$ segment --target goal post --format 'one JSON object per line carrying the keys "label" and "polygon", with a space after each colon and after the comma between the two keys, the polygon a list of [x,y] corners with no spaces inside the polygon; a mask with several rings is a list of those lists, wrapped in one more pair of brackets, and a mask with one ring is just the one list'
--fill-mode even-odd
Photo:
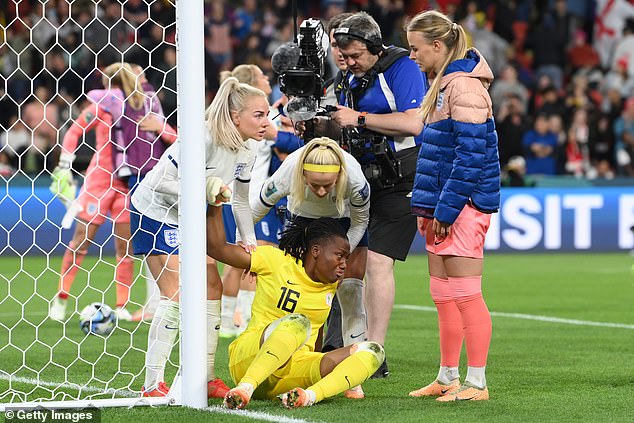
{"label": "goal post", "polygon": [[[160,1],[142,0],[136,9],[126,9],[128,2],[90,0],[61,2],[14,2],[0,25],[1,83],[0,101],[15,107],[15,117],[0,121],[0,307],[0,413],[9,408],[34,407],[66,408],[182,405],[197,408],[207,408],[206,351],[206,282],[205,201],[205,158],[204,10],[204,0]],[[78,325],[79,311],[91,302],[103,302],[115,309],[115,294],[120,284],[114,245],[119,239],[111,216],[105,219],[79,265],[77,252],[72,254],[70,269],[60,270],[78,222],[77,217],[70,229],[64,227],[66,208],[48,189],[63,137],[89,103],[85,94],[100,87],[100,69],[113,62],[134,62],[137,58],[157,93],[176,90],[180,149],[179,183],[180,279],[181,323],[179,337],[168,362],[165,376],[171,386],[168,398],[141,398],[141,388],[144,382],[144,361],[150,322],[121,322],[106,336],[83,334]],[[51,303],[57,298],[59,278],[71,272],[77,272],[66,303],[66,315],[60,322],[49,319]],[[145,293],[144,261],[135,256],[129,308],[133,311],[143,306]],[[162,86],[170,70],[155,53],[163,48],[176,50],[177,87]],[[98,153],[93,134],[85,130],[78,139],[85,156],[84,170],[91,155]],[[75,181],[84,181],[76,167],[82,167],[80,148],[73,166]],[[152,44],[152,26],[162,26],[163,39]],[[176,44],[167,41],[167,28],[173,29],[175,12]],[[98,211],[105,199],[96,199]],[[160,21],[171,15],[171,22]]]}
{"label": "goal post", "polygon": [[181,303],[188,305],[181,308],[181,367],[182,371],[181,388],[183,405],[198,408],[207,407],[207,383],[206,366],[207,324],[206,254],[205,229],[205,152],[204,103],[205,99],[204,80],[204,59],[203,0],[189,1],[177,1],[177,27],[178,63],[185,64],[187,71],[178,71],[178,80],[179,130],[181,146],[180,152],[182,165],[179,169],[181,191],[179,213],[179,226],[182,240],[180,251]]}

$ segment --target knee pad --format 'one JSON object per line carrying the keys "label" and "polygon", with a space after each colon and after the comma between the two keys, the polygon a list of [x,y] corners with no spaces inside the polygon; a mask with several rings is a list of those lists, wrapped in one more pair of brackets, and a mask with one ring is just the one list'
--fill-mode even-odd
{"label": "knee pad", "polygon": [[430,276],[430,293],[432,298],[434,302],[445,302],[450,301],[454,299],[448,279],[442,279],[434,276]]}
{"label": "knee pad", "polygon": [[271,323],[265,331],[264,336],[265,341],[277,327],[291,334],[297,339],[299,347],[303,345],[309,340],[311,332],[311,324],[309,319],[304,314],[294,313],[285,316]]}
{"label": "knee pad", "polygon": [[376,365],[376,370],[382,364],[385,359],[385,354],[383,346],[376,342],[372,341],[365,341],[358,343],[354,344],[354,349],[351,355],[359,352],[364,351],[368,352],[372,355],[374,363],[371,364]]}

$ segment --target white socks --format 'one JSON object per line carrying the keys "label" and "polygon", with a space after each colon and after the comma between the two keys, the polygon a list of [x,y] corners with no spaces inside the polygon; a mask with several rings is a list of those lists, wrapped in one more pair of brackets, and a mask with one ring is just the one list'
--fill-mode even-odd
{"label": "white socks", "polygon": [[[146,376],[144,386],[147,392],[156,388],[158,383],[164,381],[164,370],[179,331],[179,303],[169,300],[161,299],[153,318],[148,336],[148,348],[146,356]],[[207,342],[207,377],[209,381],[215,380],[215,354],[217,349],[220,326],[220,300],[207,300],[207,323],[208,327]]]}
{"label": "white socks", "polygon": [[222,295],[221,304],[221,331],[230,334],[235,331],[234,318],[234,313],[235,313],[237,297],[233,296]]}
{"label": "white socks", "polygon": [[464,383],[468,383],[478,388],[483,389],[486,387],[486,382],[485,371],[486,367],[473,367],[469,366],[467,371],[467,375]]}
{"label": "white socks", "polygon": [[239,290],[237,297],[237,303],[236,307],[240,312],[242,320],[239,328],[238,329],[238,335],[245,331],[251,318],[251,310],[255,295],[255,291]]}
{"label": "white socks", "polygon": [[210,381],[216,379],[215,374],[215,355],[217,348],[219,335],[221,324],[221,300],[207,300],[207,325],[208,329],[207,338],[207,380]]}
{"label": "white socks", "polygon": [[342,281],[337,290],[337,297],[341,308],[343,345],[348,346],[354,343],[359,342],[366,341],[367,326],[365,309],[363,301],[363,281],[355,278],[347,278]]}
{"label": "white socks", "polygon": [[441,384],[448,385],[455,380],[459,378],[459,372],[458,367],[453,367],[441,366],[438,374],[437,379]]}
{"label": "white socks", "polygon": [[148,335],[148,346],[145,363],[146,368],[145,387],[146,391],[150,391],[156,389],[158,383],[164,381],[164,372],[166,363],[169,358],[171,351],[179,332],[179,303],[165,299],[161,299],[153,317]]}
{"label": "white socks", "polygon": [[144,261],[143,272],[145,276],[146,280],[146,298],[144,306],[144,314],[154,314],[158,306],[160,298],[160,291],[157,284],[152,275],[147,264],[147,261]]}

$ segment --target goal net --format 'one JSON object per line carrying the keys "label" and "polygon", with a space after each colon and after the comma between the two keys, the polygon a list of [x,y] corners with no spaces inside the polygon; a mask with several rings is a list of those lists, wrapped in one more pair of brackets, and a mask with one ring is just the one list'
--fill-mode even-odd
{"label": "goal net", "polygon": [[[52,193],[49,187],[66,160],[61,147],[74,125],[92,119],[100,121],[92,128],[82,127],[72,161],[72,178],[80,188],[90,173],[108,171],[115,159],[104,150],[116,148],[111,143],[101,146],[99,130],[126,118],[125,112],[93,116],[85,112],[96,100],[87,95],[93,90],[109,90],[102,83],[105,68],[112,64],[125,62],[138,65],[137,83],[146,78],[144,94],[161,103],[164,116],[176,128],[176,10],[174,1],[57,0],[53,1],[10,1],[0,24],[0,183],[0,408],[28,403],[74,407],[89,405],[104,406],[179,403],[178,388],[170,398],[141,398],[150,321],[128,321],[125,313],[142,309],[146,302],[146,273],[141,259],[120,252],[131,240],[125,233],[125,219],[117,220],[117,209],[110,194],[113,190],[124,197],[128,194],[128,185],[113,177],[109,188],[85,203]],[[112,332],[103,335],[81,332],[79,314],[84,307],[95,302],[109,305],[120,316]],[[165,371],[166,382],[172,383],[180,369],[179,348],[175,345]],[[91,225],[84,226],[84,240],[98,227],[94,238],[78,247],[77,238],[82,219]],[[61,299],[63,313],[51,316]],[[114,139],[113,128],[107,136]]]}

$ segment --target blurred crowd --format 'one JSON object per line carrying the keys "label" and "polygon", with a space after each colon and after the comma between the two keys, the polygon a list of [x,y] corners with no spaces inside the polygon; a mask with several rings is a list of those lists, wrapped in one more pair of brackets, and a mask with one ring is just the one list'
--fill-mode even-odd
{"label": "blurred crowd", "polygon": [[[505,185],[527,185],[525,175],[570,175],[589,179],[634,176],[634,0],[499,0],[495,1],[435,0],[323,0],[298,3],[300,17],[319,17],[327,20],[340,12],[366,10],[382,27],[384,43],[408,47],[403,28],[413,14],[430,7],[441,10],[468,29],[472,44],[486,56],[497,78],[490,89],[500,141],[500,163],[506,172]],[[176,125],[175,15],[174,0],[87,1],[51,0],[46,2],[10,0],[0,19],[6,38],[0,42],[0,174],[9,175],[18,169],[33,175],[52,168],[57,163],[58,146],[68,125],[85,103],[84,93],[100,86],[101,68],[121,60],[142,65],[151,84],[155,86],[170,124]],[[270,59],[276,48],[294,37],[290,0],[206,0],[205,4],[205,83],[208,103],[217,89],[219,71],[244,63],[256,64],[275,81]],[[90,134],[79,156],[91,157]],[[274,89],[271,102],[281,95],[278,89]]]}

